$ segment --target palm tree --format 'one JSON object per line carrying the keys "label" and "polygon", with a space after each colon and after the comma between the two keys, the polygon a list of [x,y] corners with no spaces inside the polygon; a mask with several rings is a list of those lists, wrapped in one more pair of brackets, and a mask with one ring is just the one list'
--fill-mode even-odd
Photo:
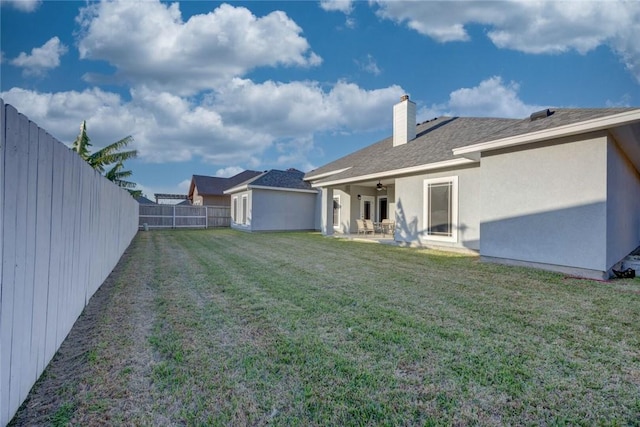
{"label": "palm tree", "polygon": [[[93,168],[103,174],[108,179],[117,185],[128,190],[133,197],[137,197],[141,194],[140,190],[135,190],[136,184],[123,179],[132,175],[132,171],[122,171],[124,161],[137,157],[137,150],[119,151],[133,141],[132,137],[128,136],[105,147],[93,153],[90,152],[91,143],[86,130],[86,121],[83,121],[80,128],[80,133],[72,145],[72,150],[78,153]],[[105,172],[105,167],[115,164],[111,169]]]}
{"label": "palm tree", "polygon": [[133,174],[131,171],[122,171],[123,166],[123,162],[117,162],[111,169],[107,171],[104,175],[107,179],[113,182],[120,187],[127,189],[134,198],[140,197],[143,191],[135,189],[136,183],[130,181],[124,180]]}

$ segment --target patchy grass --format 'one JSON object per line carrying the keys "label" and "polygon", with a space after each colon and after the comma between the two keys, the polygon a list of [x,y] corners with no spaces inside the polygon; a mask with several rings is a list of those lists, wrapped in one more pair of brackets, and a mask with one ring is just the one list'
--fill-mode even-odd
{"label": "patchy grass", "polygon": [[216,425],[524,425],[640,425],[640,279],[604,283],[570,279],[548,272],[478,263],[475,257],[322,238],[314,233],[246,234],[229,230],[141,232],[134,241],[121,270],[114,279],[116,287],[95,329],[95,345],[88,350],[86,368],[72,384],[85,384],[74,397],[71,423],[91,424],[106,423]]}
{"label": "patchy grass", "polygon": [[51,417],[50,420],[51,425],[57,427],[63,427],[68,426],[70,422],[74,411],[74,405],[70,402],[66,402],[61,405],[56,410]]}

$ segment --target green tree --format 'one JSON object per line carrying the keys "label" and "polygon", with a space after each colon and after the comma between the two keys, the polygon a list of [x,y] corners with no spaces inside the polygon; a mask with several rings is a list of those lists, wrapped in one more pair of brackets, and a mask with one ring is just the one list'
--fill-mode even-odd
{"label": "green tree", "polygon": [[124,171],[122,170],[123,166],[123,162],[118,162],[104,174],[105,177],[119,186],[128,190],[132,196],[136,198],[141,196],[142,194],[141,190],[135,190],[136,183],[125,180],[133,174],[130,170]]}
{"label": "green tree", "polygon": [[[134,140],[130,135],[105,147],[91,154],[90,148],[92,145],[86,131],[86,121],[83,121],[80,128],[80,132],[76,139],[72,145],[72,150],[76,152],[93,168],[101,173],[108,179],[117,185],[128,190],[133,197],[138,197],[142,194],[140,190],[135,190],[136,183],[125,180],[133,174],[130,170],[123,170],[125,160],[137,157],[137,150],[120,151]],[[110,169],[106,170],[110,165],[114,165]]]}

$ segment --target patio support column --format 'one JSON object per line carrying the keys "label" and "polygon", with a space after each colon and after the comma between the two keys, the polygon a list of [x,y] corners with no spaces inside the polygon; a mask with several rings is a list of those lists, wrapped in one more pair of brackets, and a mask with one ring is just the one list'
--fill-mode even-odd
{"label": "patio support column", "polygon": [[328,236],[332,235],[334,230],[333,227],[333,191],[331,188],[323,187],[322,190],[321,215],[321,230],[323,235]]}

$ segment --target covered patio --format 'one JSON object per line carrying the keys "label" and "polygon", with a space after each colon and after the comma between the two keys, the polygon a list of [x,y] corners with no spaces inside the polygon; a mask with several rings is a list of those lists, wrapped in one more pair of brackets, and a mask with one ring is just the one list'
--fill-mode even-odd
{"label": "covered patio", "polygon": [[362,238],[367,240],[378,239],[385,239],[394,240],[395,220],[395,178],[375,179],[350,184],[322,187],[322,212],[323,232],[328,235],[332,234]]}

